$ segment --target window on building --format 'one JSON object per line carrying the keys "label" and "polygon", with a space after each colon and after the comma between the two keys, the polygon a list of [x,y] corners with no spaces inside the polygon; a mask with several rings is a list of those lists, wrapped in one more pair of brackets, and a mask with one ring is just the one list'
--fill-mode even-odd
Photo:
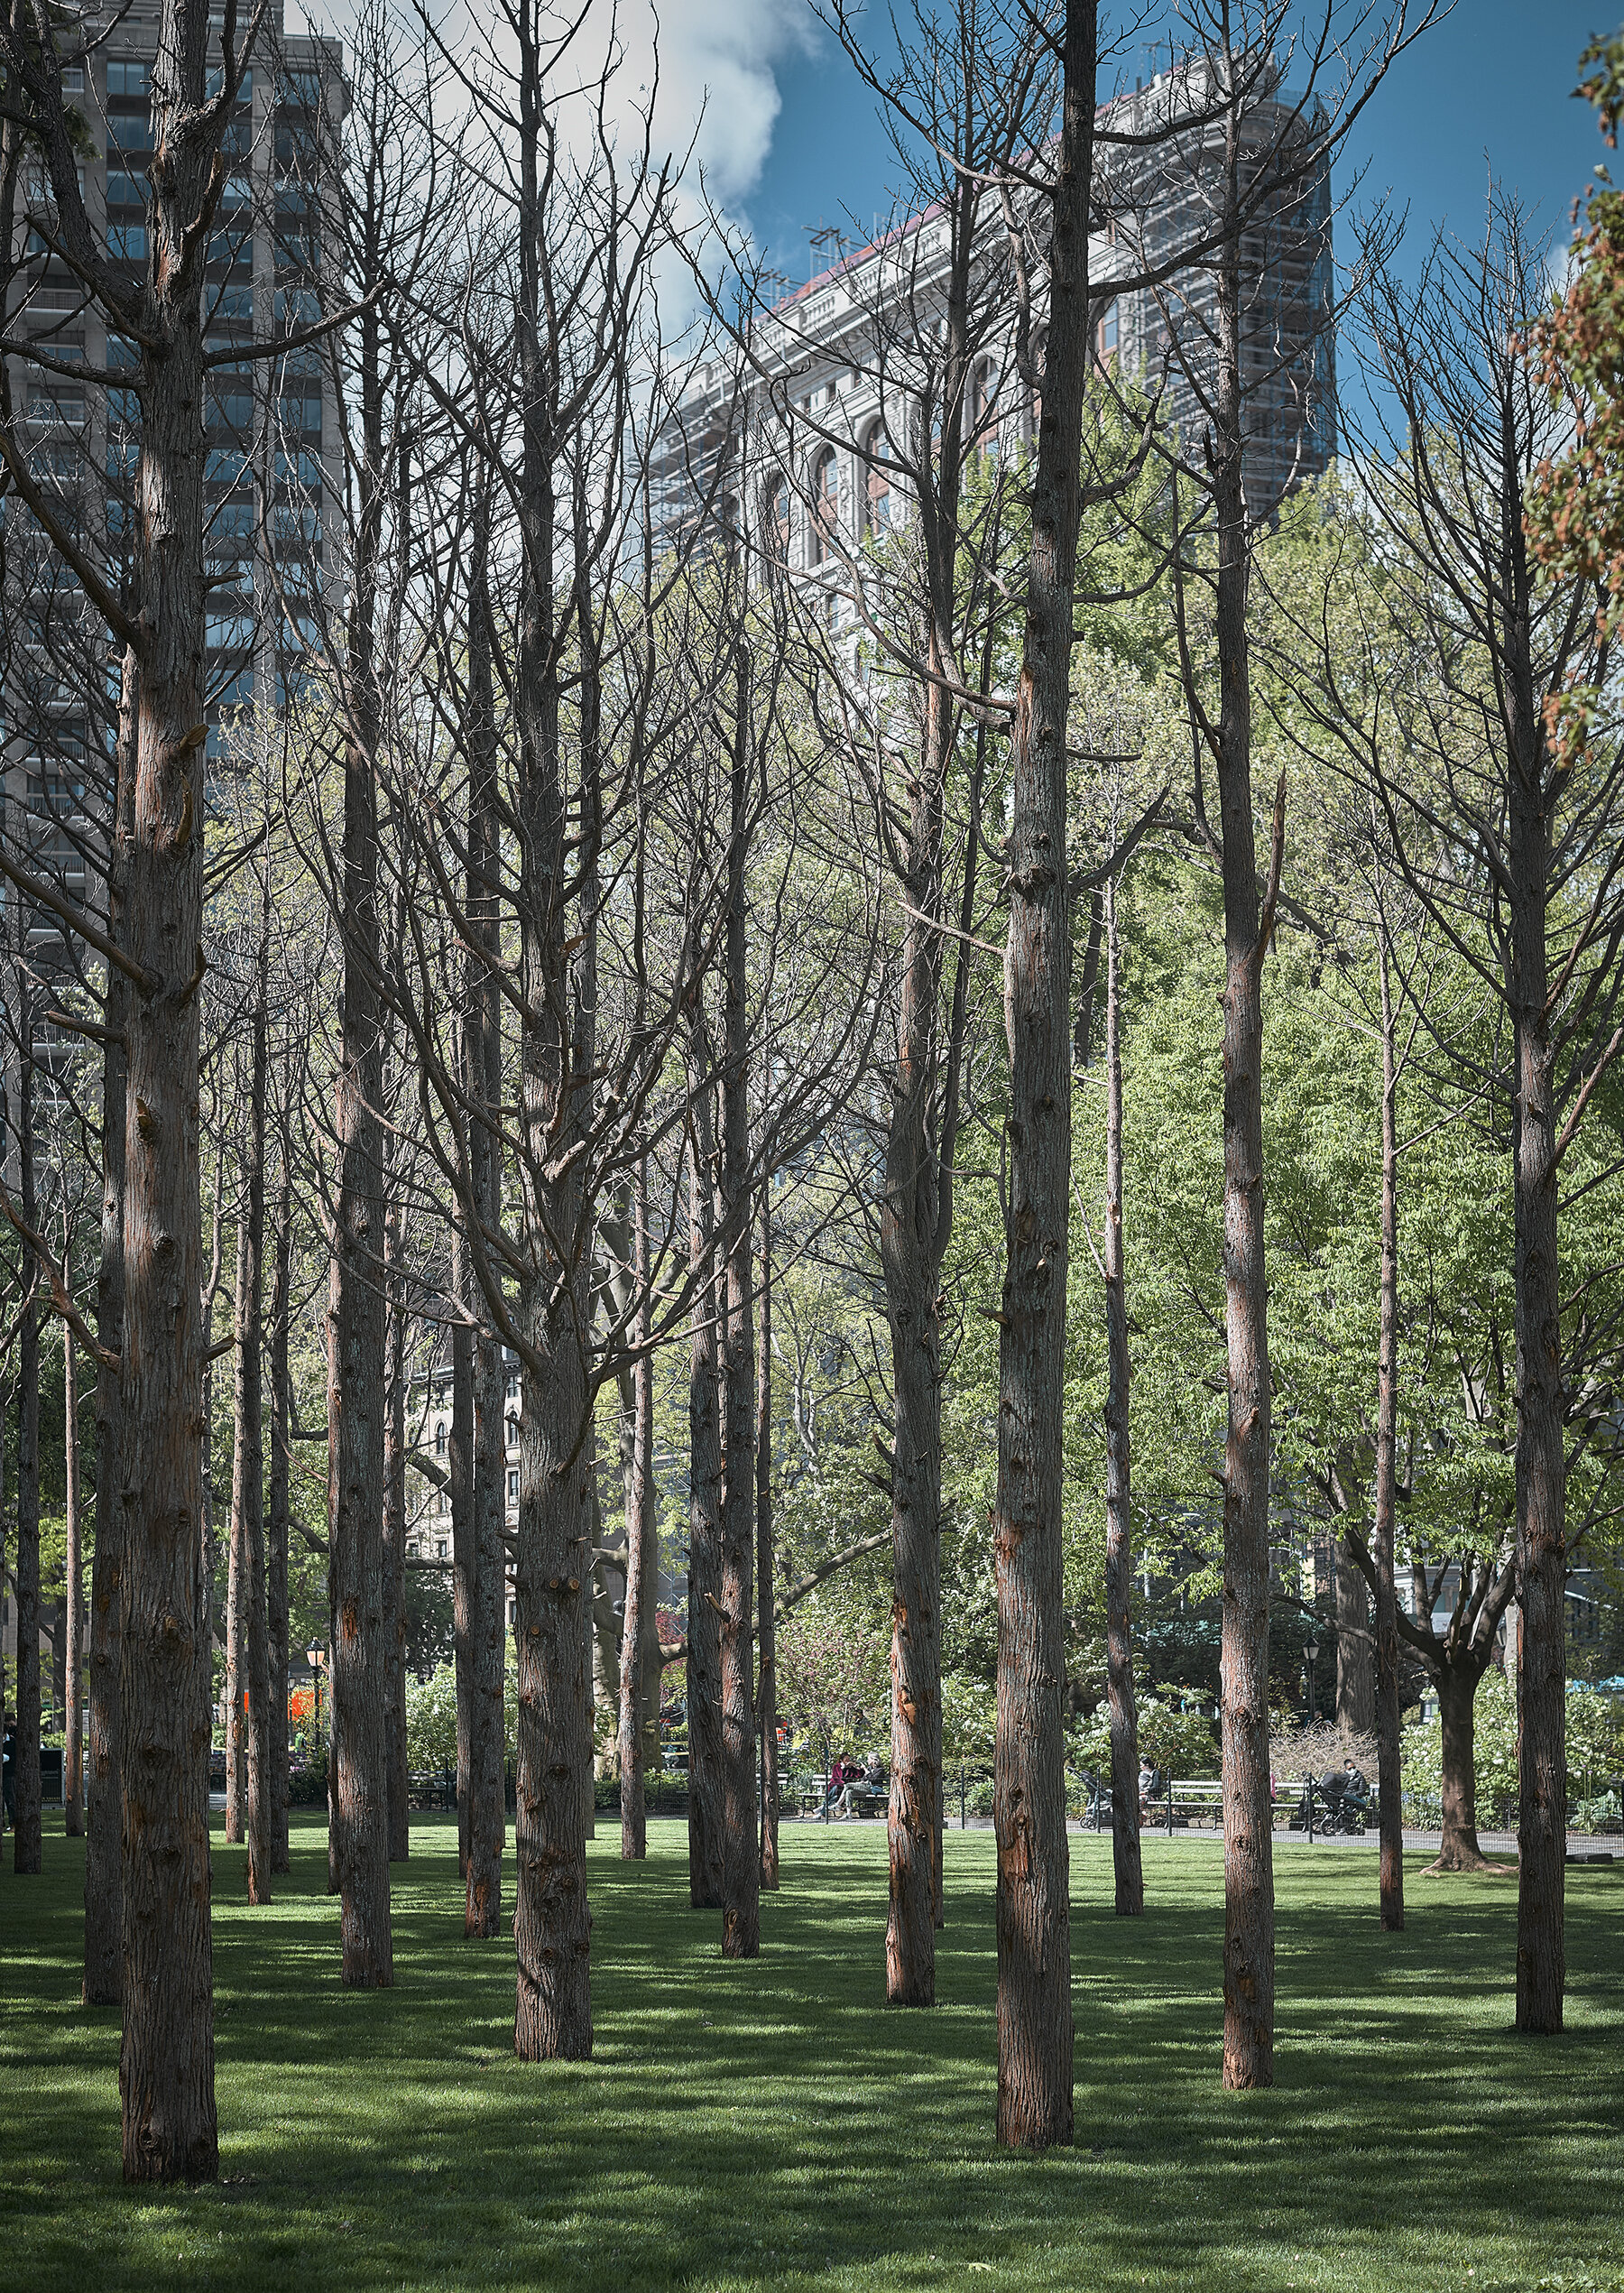
{"label": "window on building", "polygon": [[791,531],[790,490],[787,478],[780,478],[769,487],[764,506],[767,547],[780,563],[788,563]]}
{"label": "window on building", "polygon": [[437,1539],[436,1556],[438,1560],[443,1561],[448,1558],[448,1540],[443,1537]]}
{"label": "window on building", "polygon": [[994,361],[984,359],[976,365],[972,379],[970,448],[973,455],[987,454],[996,458],[999,444],[999,400],[1000,369]]}
{"label": "window on building", "polygon": [[1103,363],[1115,359],[1120,345],[1120,312],[1118,300],[1113,300],[1107,307],[1100,320],[1097,331],[1098,354]]}
{"label": "window on building", "polygon": [[839,526],[839,478],[837,459],[834,448],[826,447],[816,457],[811,472],[813,513],[809,534],[809,562],[815,566],[824,563]]}
{"label": "window on building", "polygon": [[506,1442],[511,1447],[516,1445],[520,1436],[520,1419],[517,1412],[508,1411],[505,1421]]}
{"label": "window on building", "polygon": [[519,1472],[515,1469],[508,1472],[508,1501],[516,1503],[519,1498],[520,1482]]}
{"label": "window on building", "polygon": [[150,62],[143,60],[109,61],[107,68],[107,95],[114,96],[144,97],[150,93]]}
{"label": "window on building", "polygon": [[889,468],[890,447],[883,421],[879,420],[871,426],[865,440],[867,521],[872,534],[881,535],[889,530],[893,514],[892,485]]}
{"label": "window on building", "polygon": [[443,1458],[447,1452],[448,1429],[445,1421],[441,1420],[435,1426],[435,1449],[437,1456]]}

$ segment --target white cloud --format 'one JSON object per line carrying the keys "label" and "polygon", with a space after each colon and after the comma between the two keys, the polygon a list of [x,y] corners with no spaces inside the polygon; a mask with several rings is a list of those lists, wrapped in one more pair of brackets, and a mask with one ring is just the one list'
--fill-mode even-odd
{"label": "white cloud", "polygon": [[729,206],[753,190],[768,155],[781,102],[778,76],[781,68],[812,50],[817,26],[804,0],[667,0],[657,9],[647,0],[620,0],[617,27],[628,66],[623,77],[628,105],[653,86],[658,13],[658,85],[655,96],[655,127],[660,144],[683,153],[693,141],[694,156],[715,196]]}

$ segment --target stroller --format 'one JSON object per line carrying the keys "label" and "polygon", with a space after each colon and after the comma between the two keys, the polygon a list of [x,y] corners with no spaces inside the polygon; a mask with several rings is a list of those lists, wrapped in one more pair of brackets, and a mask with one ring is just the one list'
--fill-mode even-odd
{"label": "stroller", "polygon": [[1343,1771],[1331,1771],[1322,1779],[1305,1778],[1305,1806],[1311,1817],[1311,1834],[1317,1836],[1355,1836],[1365,1833],[1368,1789],[1361,1775],[1355,1780]]}

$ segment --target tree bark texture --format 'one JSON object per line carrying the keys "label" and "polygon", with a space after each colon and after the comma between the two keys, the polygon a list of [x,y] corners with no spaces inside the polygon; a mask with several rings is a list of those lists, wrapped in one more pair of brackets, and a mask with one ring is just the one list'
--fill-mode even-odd
{"label": "tree bark texture", "polygon": [[383,421],[380,319],[369,304],[358,324],[357,370],[361,404],[358,525],[348,611],[342,863],[343,998],[334,1119],[339,1151],[328,1310],[329,1575],[331,1590],[332,1843],[341,1907],[342,1976],[348,1987],[384,1987],[393,1981],[388,1850],[382,1531],[384,1377],[383,1091],[384,1041],[378,988],[380,970],[379,857],[375,791],[383,714],[375,643],[378,567],[383,513]]}
{"label": "tree bark texture", "polygon": [[1121,966],[1114,877],[1103,888],[1107,964],[1106,1012],[1107,1108],[1104,1262],[1108,1368],[1106,1415],[1106,1591],[1108,1689],[1115,1907],[1118,1916],[1140,1916],[1145,1907],[1139,1822],[1139,1757],[1130,1605],[1133,1576],[1130,1428],[1130,1359],[1126,1308],[1123,1225],[1122,1086],[1121,1049]]}
{"label": "tree bark texture", "polygon": [[[239,1355],[234,1348],[233,1485],[227,1539],[226,1568],[225,1715],[226,1792],[223,1830],[226,1844],[240,1845],[244,1841],[246,1792],[245,1702],[247,1670],[248,1565],[245,1513],[240,1499],[239,1476],[245,1466],[244,1392]],[[235,1333],[240,1342],[246,1218],[238,1216]]]}
{"label": "tree bark texture", "polygon": [[761,1743],[761,1885],[770,1892],[779,1889],[779,1782],[776,1704],[775,1573],[771,1478],[771,1222],[770,1181],[763,1178],[761,1209],[756,1425],[756,1565],[759,1660],[759,1707]]}
{"label": "tree bark texture", "polygon": [[267,1716],[267,1754],[270,1771],[268,1809],[271,1871],[273,1876],[289,1872],[289,1712],[290,1623],[288,1586],[291,1412],[289,1356],[291,1269],[291,1179],[288,1144],[284,1135],[274,1224],[275,1245],[270,1342],[271,1429],[266,1551],[267,1639],[270,1687]]}
{"label": "tree bark texture", "polygon": [[1084,389],[1089,340],[1088,237],[1097,61],[1097,11],[1091,0],[1068,0],[1063,38],[1062,122],[1052,202],[1050,310],[1035,476],[1027,617],[1010,760],[1010,826],[1006,846],[1010,908],[1003,995],[1010,1069],[1005,1273],[1001,1308],[997,1490],[992,1522],[999,1613],[994,1808],[998,1965],[998,2140],[1008,2147],[1044,2148],[1073,2139],[1073,2029],[1061,1685],[1066,1675],[1062,1564],[1062,1408],[1070,1199],[1070,922],[1066,855],[1066,749]]}
{"label": "tree bark texture", "polygon": [[269,1072],[267,993],[271,919],[268,879],[262,900],[261,931],[251,1022],[248,1131],[243,1173],[247,1196],[239,1225],[236,1276],[232,1532],[234,1562],[242,1570],[238,1616],[246,1706],[244,1724],[248,1899],[252,1905],[270,1902],[272,1835],[270,1724],[271,1677],[263,1512],[263,1287],[265,1210],[265,1137]]}
{"label": "tree bark texture", "polygon": [[690,1020],[688,1057],[690,1267],[693,1281],[689,1400],[690,1506],[686,1683],[689,1772],[688,1818],[690,1902],[694,1909],[721,1908],[724,1901],[722,1778],[721,1654],[718,1613],[721,1592],[721,1466],[717,1365],[717,1285],[715,1278],[714,1213],[714,1140],[705,1020],[697,989]]}
{"label": "tree bark texture", "polygon": [[[15,1596],[16,1672],[13,1767],[14,1816],[14,1871],[20,1875],[38,1875],[42,1863],[41,1751],[42,1713],[39,1444],[40,1333],[38,1296],[44,1277],[25,1244],[20,1252],[20,1279],[31,1288],[19,1318],[17,1347],[16,1538],[13,1577]],[[22,1216],[37,1231],[32,1118],[32,984],[27,975],[27,912],[14,888],[8,886],[7,912],[12,941],[13,1020],[17,1062],[15,1086],[8,1108]]]}
{"label": "tree bark texture", "polygon": [[459,1878],[466,1885],[470,1819],[470,1787],[474,1539],[474,1330],[460,1316],[470,1309],[472,1287],[466,1244],[459,1225],[453,1240],[452,1289],[459,1318],[454,1323],[451,1336],[451,1409],[448,1457],[453,1567],[454,1665],[456,1688],[457,1791]]}
{"label": "tree bark texture", "polygon": [[1434,1676],[1438,1693],[1441,1726],[1441,1850],[1433,1868],[1439,1871],[1474,1871],[1485,1867],[1478,1836],[1475,1782],[1475,1697],[1483,1668],[1469,1664],[1438,1668]]}
{"label": "tree bark texture", "polygon": [[518,355],[524,414],[517,494],[522,547],[513,707],[519,748],[520,965],[525,1014],[520,1042],[521,1179],[527,1260],[519,1308],[537,1371],[528,1363],[521,1414],[517,1567],[518,1771],[515,1854],[516,2053],[523,2059],[591,2056],[590,1918],[586,1884],[586,1815],[590,1789],[590,1715],[586,1605],[590,1573],[586,1438],[588,1412],[579,1264],[567,1262],[583,1216],[579,1160],[566,1151],[577,1136],[570,966],[567,939],[567,812],[560,741],[560,700],[553,587],[557,542],[550,374],[542,353],[540,66],[533,48],[524,48],[519,76],[520,222]]}
{"label": "tree bark texture", "polygon": [[1250,545],[1243,478],[1243,389],[1241,374],[1241,202],[1239,185],[1241,123],[1232,106],[1227,127],[1223,227],[1216,298],[1218,383],[1211,486],[1216,529],[1216,630],[1220,689],[1215,754],[1220,803],[1225,954],[1223,1006],[1224,1188],[1223,1234],[1228,1410],[1224,1467],[1222,1689],[1225,1895],[1223,2085],[1240,2090],[1272,2084],[1275,1968],[1269,1707],[1270,1377],[1268,1353],[1261,1109],[1261,980],[1268,939],[1256,874],[1248,609]]}
{"label": "tree bark texture", "polygon": [[725,1060],[723,1088],[724,1275],[726,1299],[724,1473],[722,1531],[721,1648],[724,1802],[724,1956],[753,1958],[760,1951],[760,1856],[753,1670],[755,1508],[755,1389],[752,1314],[752,1229],[750,1159],[748,960],[745,868],[748,856],[751,763],[749,661],[741,646],[734,751],[732,758],[724,962]]}
{"label": "tree bark texture", "polygon": [[655,1498],[653,1476],[653,1363],[651,1355],[651,1276],[647,1157],[640,1154],[634,1176],[632,1224],[634,1297],[632,1336],[637,1353],[632,1367],[633,1414],[631,1469],[626,1495],[626,1570],[620,1650],[617,1743],[621,1803],[623,1860],[642,1860],[648,1850],[641,1718],[643,1607],[646,1567]]}
{"label": "tree bark texture", "polygon": [[143,984],[128,998],[124,1220],[125,1299],[120,1462],[125,1510],[119,1724],[123,1791],[123,2038],[120,2064],[124,2177],[132,2181],[213,2178],[217,2171],[208,1813],[210,1676],[198,1428],[203,1401],[198,1113],[204,818],[201,248],[195,237],[213,166],[209,139],[189,127],[204,111],[208,13],[194,0],[163,0],[153,79],[152,238],[140,384],[143,420],[135,504],[135,578],[145,636],[138,688],[133,818],[121,870],[127,901],[123,943]]}
{"label": "tree bark texture", "polygon": [[1336,1629],[1336,1716],[1340,1725],[1359,1734],[1369,1734],[1375,1726],[1375,1681],[1374,1644],[1367,1586],[1346,1541],[1338,1539],[1333,1555]]}
{"label": "tree bark texture", "polygon": [[1398,1932],[1405,1925],[1398,1609],[1395,1566],[1398,1455],[1398,1154],[1397,1127],[1398,1083],[1395,1021],[1386,929],[1379,925],[1378,952],[1383,1063],[1379,1349],[1372,1548],[1375,1622],[1375,1697],[1380,1845],[1379,1895],[1381,1928]]}
{"label": "tree bark texture", "polygon": [[386,1381],[383,1507],[383,1591],[385,1687],[385,1747],[388,1851],[391,1863],[410,1859],[410,1815],[405,1705],[406,1368],[402,1221],[398,1200],[392,1196],[385,1216],[386,1303]]}
{"label": "tree bark texture", "polygon": [[[468,1937],[490,1938],[500,1932],[505,1821],[504,1660],[506,1627],[506,1467],[504,1380],[500,1343],[483,1322],[474,1336],[471,1576],[468,1625],[470,1791],[465,1927]],[[502,1005],[494,968],[499,960],[497,773],[486,551],[487,513],[483,504],[476,522],[470,595],[467,875],[466,907],[471,944],[466,963],[463,1068],[472,1114],[470,1134],[472,1214],[486,1233],[499,1230],[502,1213]]]}
{"label": "tree bark texture", "polygon": [[[1555,1068],[1546,940],[1551,826],[1544,738],[1529,677],[1528,689],[1513,696],[1513,737],[1509,780],[1509,858],[1513,879],[1509,988],[1517,1068],[1513,1131],[1517,1389],[1517,1592],[1522,1623],[1518,1682],[1518,1890],[1516,2026],[1524,2032],[1550,2035],[1563,2029],[1565,1970],[1564,1893],[1567,1808],[1564,1410],[1557,1235],[1558,1188]],[[1527,661],[1526,593],[1513,608],[1524,617],[1523,641],[1511,649],[1518,670]]]}
{"label": "tree bark texture", "polygon": [[[92,1565],[89,1650],[83,2004],[117,2006],[122,2000],[122,1803],[118,1713],[125,1507],[121,1468],[121,1370],[101,1362],[96,1377],[97,1456],[95,1552]],[[102,1207],[96,1308],[97,1341],[110,1357],[121,1356],[124,1338],[124,1191],[126,1063],[124,1036],[130,990],[124,972],[109,962],[105,986],[102,1089]],[[125,923],[123,874],[132,846],[139,668],[134,652],[127,648],[124,661],[115,771],[113,844],[108,874],[108,929],[115,942]]]}
{"label": "tree bark texture", "polygon": [[83,1826],[83,1720],[84,1626],[82,1530],[78,1432],[78,1386],[74,1337],[71,1329],[64,1324],[64,1412],[66,1632],[64,1699],[64,1776],[65,1830],[68,1836],[81,1836]]}

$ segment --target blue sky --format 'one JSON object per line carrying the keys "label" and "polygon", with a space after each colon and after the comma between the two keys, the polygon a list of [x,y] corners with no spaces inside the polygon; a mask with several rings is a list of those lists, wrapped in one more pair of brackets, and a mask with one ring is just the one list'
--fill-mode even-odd
{"label": "blue sky", "polygon": [[[1593,30],[1616,26],[1624,0],[1460,0],[1451,18],[1408,53],[1361,120],[1341,171],[1343,189],[1359,165],[1367,167],[1357,203],[1384,193],[1409,213],[1410,241],[1416,244],[1442,222],[1467,240],[1481,232],[1490,172],[1522,192],[1554,245],[1566,242],[1568,208],[1606,154],[1587,106],[1572,99],[1578,53]],[[866,236],[874,212],[886,207],[888,151],[869,96],[826,34],[805,41],[805,18],[791,0],[735,0],[740,17],[760,30],[764,17],[776,16],[781,35],[764,61],[776,85],[779,107],[755,179],[735,199],[778,267],[796,282],[809,276],[808,230],[857,217]],[[726,47],[727,0],[699,0],[713,39]],[[679,4],[666,26],[678,34],[689,10]]]}

